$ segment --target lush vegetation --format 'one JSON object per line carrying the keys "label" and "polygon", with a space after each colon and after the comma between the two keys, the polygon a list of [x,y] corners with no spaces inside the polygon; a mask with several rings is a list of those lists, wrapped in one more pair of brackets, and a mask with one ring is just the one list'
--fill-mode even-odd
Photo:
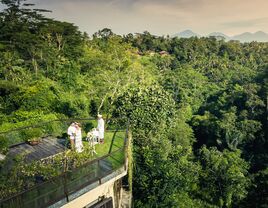
{"label": "lush vegetation", "polygon": [[[45,18],[42,14],[43,10],[33,10],[29,4],[22,5],[23,1],[11,0],[1,0],[7,7],[0,15],[0,129],[2,131],[57,118],[84,117],[94,116],[98,111],[103,113],[107,118],[118,117],[130,124],[133,137],[133,185],[134,207],[265,207],[268,203],[267,189],[268,177],[267,171],[268,163],[268,130],[267,126],[268,104],[268,43],[240,43],[236,41],[227,42],[213,38],[194,38],[184,39],[154,36],[147,32],[140,34],[120,36],[105,28],[90,37],[82,33],[73,24]],[[9,144],[4,137],[0,137],[1,150],[5,152]]]}

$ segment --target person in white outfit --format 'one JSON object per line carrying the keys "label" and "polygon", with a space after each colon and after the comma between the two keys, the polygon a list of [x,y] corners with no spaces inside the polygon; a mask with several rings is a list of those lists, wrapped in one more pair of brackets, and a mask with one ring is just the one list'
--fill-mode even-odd
{"label": "person in white outfit", "polygon": [[98,122],[97,129],[99,133],[99,143],[102,143],[100,144],[104,143],[104,121],[101,114],[98,114]]}
{"label": "person in white outfit", "polygon": [[73,121],[70,126],[68,128],[67,133],[69,137],[70,141],[71,148],[73,151],[75,144],[75,139],[76,129],[75,125],[76,125]]}
{"label": "person in white outfit", "polygon": [[81,153],[83,150],[82,135],[81,124],[77,123],[76,122],[75,129],[76,127],[75,142],[75,148],[78,153]]}

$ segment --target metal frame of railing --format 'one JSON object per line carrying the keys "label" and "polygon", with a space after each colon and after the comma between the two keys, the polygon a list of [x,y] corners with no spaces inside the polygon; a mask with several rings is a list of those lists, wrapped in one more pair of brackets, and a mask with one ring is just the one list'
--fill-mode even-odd
{"label": "metal frame of railing", "polygon": [[[25,126],[16,128],[9,130],[0,132],[0,136],[2,134],[4,134],[12,132],[26,129],[31,128],[35,128],[43,126],[43,125],[48,124],[52,122],[64,122],[81,121],[94,121],[97,119],[95,118],[69,118],[65,119],[56,119],[48,121],[42,122],[38,124],[30,125]],[[115,118],[111,119],[108,119],[106,122],[106,124],[109,124],[109,122],[115,120],[119,120]]]}
{"label": "metal frame of railing", "polygon": [[[65,172],[42,183],[34,186],[26,190],[11,196],[0,201],[0,207],[3,208],[10,207],[14,207],[11,202],[13,202],[20,207],[25,207],[23,204],[23,196],[28,193],[40,190],[46,186],[52,184],[56,181],[60,182],[63,187],[64,193],[56,197],[45,204],[38,204],[38,207],[46,207],[52,205],[61,200],[66,199],[67,203],[69,200],[69,196],[86,187],[93,183],[98,182],[98,186],[102,183],[102,179],[121,168],[124,167],[124,170],[126,170],[127,156],[127,151],[126,151],[128,143],[128,126],[127,124],[123,147],[119,148],[114,151],[112,149],[113,142],[111,142],[108,154],[98,158],[91,160],[76,168],[74,168],[70,171]],[[97,171],[99,171],[95,177],[89,179],[84,183],[72,190],[68,190],[67,184],[68,180],[68,176],[73,174],[84,168],[88,168],[97,164]],[[123,152],[123,161],[119,166],[103,172],[100,171],[101,169],[100,162],[110,158],[114,160],[113,155],[119,152]],[[50,121],[45,123],[56,121],[68,121],[79,120],[79,119],[74,119],[61,119]],[[18,130],[32,128],[34,126],[28,126],[27,127],[15,129]],[[113,136],[112,140],[114,140],[116,133],[121,130],[116,129]],[[94,119],[80,119],[80,121],[83,120],[89,121]],[[33,125],[36,127],[42,126],[44,123],[37,125]],[[87,176],[90,178],[90,172],[88,175],[84,175],[82,178]],[[0,132],[0,133],[8,133],[6,132]],[[116,161],[120,163],[122,161]]]}

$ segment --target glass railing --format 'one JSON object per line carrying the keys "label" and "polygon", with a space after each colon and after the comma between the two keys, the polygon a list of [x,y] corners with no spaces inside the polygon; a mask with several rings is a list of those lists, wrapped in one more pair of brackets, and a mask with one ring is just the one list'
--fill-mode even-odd
{"label": "glass railing", "polygon": [[[0,208],[23,207],[21,208],[32,207],[30,208],[39,207],[47,207],[56,203],[62,205],[104,182],[114,173],[118,172],[117,174],[125,170],[125,165],[127,138],[127,132],[120,130],[114,123],[111,128],[105,132],[105,143],[96,148],[97,154],[84,160],[82,164],[71,166],[75,162],[75,158],[62,157],[67,161],[62,161],[61,173],[57,176],[50,178],[44,179],[40,182],[17,193],[14,193],[9,196],[2,197],[0,204]],[[39,125],[39,126],[23,128],[16,131],[7,132],[5,135],[12,133],[14,135],[25,135],[20,131],[25,131],[29,128],[35,128],[48,129],[48,127],[44,125]],[[95,125],[94,120],[85,119],[78,121],[82,123],[82,127],[88,126],[89,130]],[[52,123],[58,122],[60,127],[66,131],[66,128],[69,124],[69,120],[63,121],[55,121],[48,123],[50,127]],[[64,133],[57,130],[57,136],[55,131],[46,132],[55,137],[63,138]],[[63,168],[64,164],[68,164],[68,168]],[[85,141],[83,145],[88,145]],[[35,175],[34,178],[39,177]]]}

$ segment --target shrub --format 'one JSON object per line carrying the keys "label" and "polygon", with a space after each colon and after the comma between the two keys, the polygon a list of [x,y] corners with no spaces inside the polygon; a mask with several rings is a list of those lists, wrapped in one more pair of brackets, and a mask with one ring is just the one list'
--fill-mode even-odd
{"label": "shrub", "polygon": [[40,138],[43,134],[43,130],[39,128],[32,128],[28,129],[25,129],[22,133],[25,141],[35,141],[40,139]]}

